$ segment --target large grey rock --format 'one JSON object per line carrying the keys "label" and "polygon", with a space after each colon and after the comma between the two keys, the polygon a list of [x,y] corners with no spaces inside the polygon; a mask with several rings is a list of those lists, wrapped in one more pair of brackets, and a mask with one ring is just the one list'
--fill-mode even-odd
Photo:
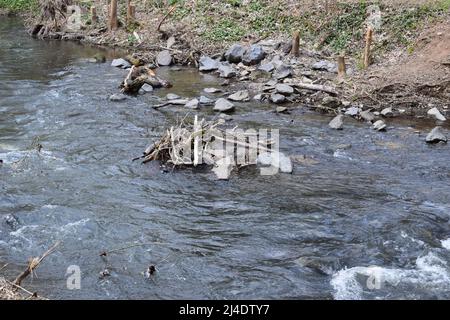
{"label": "large grey rock", "polygon": [[360,117],[364,120],[368,122],[373,122],[371,121],[375,120],[375,115],[371,112],[368,110],[360,112]]}
{"label": "large grey rock", "polygon": [[127,60],[120,58],[118,59],[114,59],[111,64],[111,66],[126,69],[131,67],[131,65]]}
{"label": "large grey rock", "polygon": [[225,78],[231,78],[236,76],[237,74],[237,72],[230,64],[226,63],[220,63],[219,66],[218,70],[219,72],[219,76]]}
{"label": "large grey rock", "polygon": [[242,61],[242,59],[246,52],[246,48],[239,44],[234,44],[229,48],[225,54],[225,59],[230,62],[233,63],[238,63]]}
{"label": "large grey rock", "polygon": [[242,62],[246,65],[255,65],[259,63],[265,58],[266,54],[262,46],[256,45],[252,45],[246,53],[242,59]]}
{"label": "large grey rock", "polygon": [[172,56],[169,50],[164,50],[160,52],[159,52],[156,58],[156,61],[159,66],[167,66],[171,65],[172,61]]}
{"label": "large grey rock", "polygon": [[285,95],[290,95],[294,93],[294,88],[286,84],[277,84],[275,88],[277,93],[279,93]]}
{"label": "large grey rock", "polygon": [[205,105],[209,105],[214,103],[214,100],[207,98],[209,97],[204,96],[200,96],[199,99],[199,103]]}
{"label": "large grey rock", "polygon": [[121,93],[118,93],[111,95],[109,98],[110,101],[117,102],[122,101],[128,98],[127,97],[127,96]]}
{"label": "large grey rock", "polygon": [[427,114],[433,117],[437,120],[442,121],[446,121],[446,119],[440,112],[436,107],[432,108],[433,109],[428,110]]}
{"label": "large grey rock", "polygon": [[215,105],[213,109],[214,111],[225,112],[230,112],[234,110],[234,104],[223,98],[219,98],[215,103]]}
{"label": "large grey rock", "polygon": [[387,117],[393,117],[394,114],[393,111],[392,107],[388,107],[388,108],[383,109],[380,113],[382,116]]}
{"label": "large grey rock", "polygon": [[218,69],[219,67],[219,62],[207,56],[201,56],[200,60],[199,61],[199,70],[202,71],[213,71]]}
{"label": "large grey rock", "polygon": [[337,67],[336,63],[331,62],[326,60],[322,60],[313,64],[311,67],[313,70],[326,71],[330,72],[337,73]]}
{"label": "large grey rock", "polygon": [[257,159],[257,164],[259,165],[268,166],[272,166],[279,169],[280,172],[285,173],[292,173],[293,169],[292,161],[291,161],[290,157],[289,157],[284,154],[280,152],[264,152],[259,155]]}
{"label": "large grey rock", "polygon": [[273,75],[273,77],[279,80],[282,79],[286,78],[292,75],[292,70],[291,66],[285,64],[281,64],[276,70]]}
{"label": "large grey rock", "polygon": [[437,126],[439,127],[436,127],[427,135],[426,140],[427,143],[432,143],[443,142],[447,142],[447,138],[443,132],[442,131],[441,127]]}
{"label": "large grey rock", "polygon": [[276,104],[278,104],[282,103],[286,101],[286,97],[284,95],[276,93],[274,93],[270,95],[270,101]]}
{"label": "large grey rock", "polygon": [[258,70],[270,73],[271,72],[275,69],[275,65],[271,62],[264,64],[262,64],[262,65],[258,67]]}
{"label": "large grey rock", "polygon": [[241,90],[231,94],[228,98],[229,100],[236,101],[249,101],[249,91],[247,90]]}
{"label": "large grey rock", "polygon": [[344,115],[340,115],[342,114],[338,115],[330,121],[329,126],[331,128],[337,130],[342,130],[343,128],[343,123]]}
{"label": "large grey rock", "polygon": [[372,127],[374,130],[381,131],[385,130],[387,126],[383,120],[379,120],[375,122]]}
{"label": "large grey rock", "polygon": [[198,109],[199,107],[199,100],[195,98],[193,99],[188,101],[185,105],[185,107],[189,108],[190,109]]}

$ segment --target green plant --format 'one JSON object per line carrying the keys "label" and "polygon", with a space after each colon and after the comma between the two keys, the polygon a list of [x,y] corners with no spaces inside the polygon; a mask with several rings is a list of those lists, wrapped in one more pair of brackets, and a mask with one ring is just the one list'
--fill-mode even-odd
{"label": "green plant", "polygon": [[228,18],[223,18],[218,21],[215,21],[211,27],[204,33],[204,37],[209,40],[216,41],[237,41],[241,39],[245,35],[245,31],[241,25],[236,21],[232,20]]}
{"label": "green plant", "polygon": [[5,8],[15,12],[18,12],[25,11],[33,9],[37,7],[37,0],[0,0],[0,8]]}

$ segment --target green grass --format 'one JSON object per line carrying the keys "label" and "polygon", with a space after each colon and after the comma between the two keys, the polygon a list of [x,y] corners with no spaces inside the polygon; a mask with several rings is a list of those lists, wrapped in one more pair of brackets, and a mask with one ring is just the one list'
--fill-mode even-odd
{"label": "green grass", "polygon": [[0,0],[0,8],[7,9],[14,12],[22,12],[27,11],[33,9],[37,7],[37,0]]}
{"label": "green grass", "polygon": [[410,9],[406,9],[397,14],[387,17],[385,22],[395,41],[406,46],[410,45],[411,33],[419,29],[425,21],[434,19],[450,10],[450,0],[442,0],[437,3],[426,4]]}
{"label": "green grass", "polygon": [[203,36],[205,39],[217,42],[222,41],[237,41],[241,39],[245,34],[245,30],[238,22],[228,18],[223,18],[218,21],[215,21],[211,26],[211,27],[204,32]]}

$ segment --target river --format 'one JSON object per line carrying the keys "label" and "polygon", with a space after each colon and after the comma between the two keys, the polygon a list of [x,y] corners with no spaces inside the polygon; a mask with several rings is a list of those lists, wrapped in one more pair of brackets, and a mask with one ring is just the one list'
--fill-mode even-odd
{"label": "river", "polygon": [[[366,124],[348,119],[343,131],[334,131],[326,127],[331,118],[298,106],[290,115],[275,114],[271,105],[252,102],[238,105],[232,123],[244,128],[280,128],[281,150],[292,156],[305,155],[309,161],[294,162],[294,173],[261,177],[256,169],[247,168],[232,176],[229,181],[217,181],[209,170],[197,169],[165,171],[156,162],[144,165],[130,160],[138,155],[168,127],[187,112],[183,108],[167,107],[155,111],[150,106],[158,100],[152,95],[136,96],[119,103],[108,101],[127,71],[111,67],[109,62],[118,52],[66,42],[49,42],[34,40],[25,33],[18,20],[0,17],[0,159],[4,161],[0,166],[0,268],[7,263],[1,274],[12,278],[24,269],[28,258],[40,254],[57,241],[61,241],[59,248],[41,264],[33,278],[25,281],[24,286],[52,299],[231,299],[254,298],[281,299],[450,299],[450,150],[448,145],[427,145],[423,138],[434,125],[432,121],[407,119],[389,120],[388,132],[375,132]],[[160,68],[157,74],[174,82],[174,88],[154,91],[160,98],[170,92],[189,97],[199,96],[203,87],[218,86],[219,81],[214,75],[200,74],[194,69]],[[81,288],[69,290],[67,268],[74,265],[81,269]],[[107,56],[108,63],[95,64],[85,61],[99,51]],[[143,274],[149,265],[156,265],[157,272],[148,280]],[[197,114],[206,117],[215,116],[211,107],[203,107]],[[121,249],[101,258],[101,251]],[[99,276],[107,268],[110,276]]]}

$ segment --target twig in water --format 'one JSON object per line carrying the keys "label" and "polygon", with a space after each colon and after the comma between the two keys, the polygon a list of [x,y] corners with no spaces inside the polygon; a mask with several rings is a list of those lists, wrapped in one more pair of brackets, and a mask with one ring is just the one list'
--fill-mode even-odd
{"label": "twig in water", "polygon": [[24,271],[19,275],[17,277],[14,281],[14,285],[19,286],[20,286],[21,283],[28,275],[33,273],[33,272],[46,257],[53,253],[55,249],[59,246],[60,242],[56,242],[53,246],[44,253],[41,257],[37,257],[30,259],[26,270]]}

